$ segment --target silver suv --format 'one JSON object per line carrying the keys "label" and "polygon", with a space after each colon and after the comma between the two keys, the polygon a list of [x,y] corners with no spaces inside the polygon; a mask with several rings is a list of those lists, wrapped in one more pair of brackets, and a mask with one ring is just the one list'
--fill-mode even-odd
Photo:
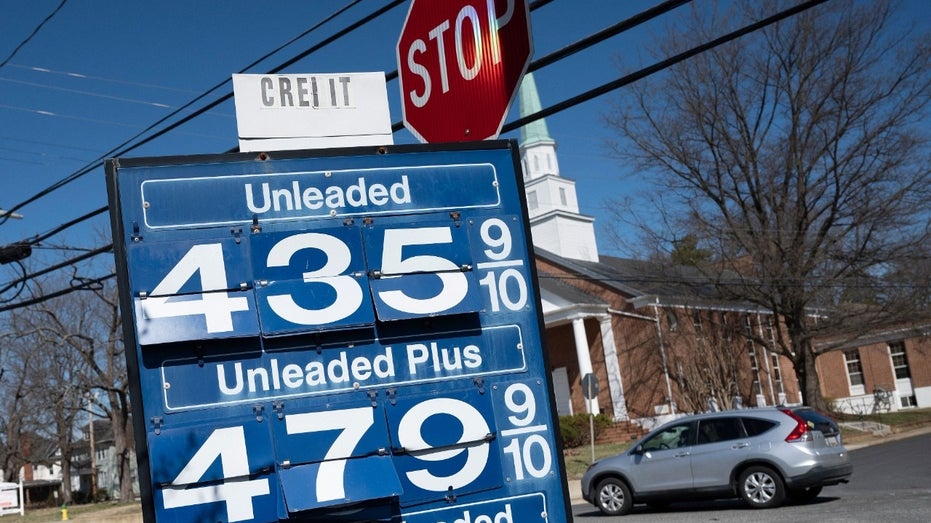
{"label": "silver suv", "polygon": [[[651,432],[623,453],[592,464],[581,479],[582,497],[608,515],[627,514],[634,503],[646,503],[652,506],[664,506],[679,500],[699,498],[728,498],[740,496],[753,508],[768,508],[778,506],[787,498],[797,502],[806,502],[816,498],[824,486],[846,483],[852,474],[852,467],[838,431],[826,437],[822,431],[826,425],[817,427],[809,412],[797,414],[788,408],[761,408],[710,413],[682,417]],[[836,426],[827,418],[828,425]]]}

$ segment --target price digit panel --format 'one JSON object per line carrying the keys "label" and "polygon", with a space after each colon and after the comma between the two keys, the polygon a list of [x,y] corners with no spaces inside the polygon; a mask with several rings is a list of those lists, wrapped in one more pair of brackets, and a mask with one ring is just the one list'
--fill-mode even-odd
{"label": "price digit panel", "polygon": [[485,521],[569,521],[569,513],[532,253],[515,141],[490,141],[475,144],[278,152],[267,155],[232,154],[200,157],[117,159],[107,162],[107,177],[143,499],[145,521]]}

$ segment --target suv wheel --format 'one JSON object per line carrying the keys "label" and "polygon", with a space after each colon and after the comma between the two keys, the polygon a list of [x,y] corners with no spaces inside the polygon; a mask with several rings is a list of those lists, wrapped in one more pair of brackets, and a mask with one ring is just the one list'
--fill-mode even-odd
{"label": "suv wheel", "polygon": [[783,501],[786,494],[784,484],[780,476],[771,469],[764,466],[752,466],[743,471],[739,476],[738,485],[741,497],[753,508],[771,508],[780,505]]}
{"label": "suv wheel", "polygon": [[599,483],[595,492],[595,499],[597,506],[601,512],[607,515],[614,516],[627,514],[631,510],[633,502],[629,487],[627,486],[625,482],[617,478],[607,478]]}

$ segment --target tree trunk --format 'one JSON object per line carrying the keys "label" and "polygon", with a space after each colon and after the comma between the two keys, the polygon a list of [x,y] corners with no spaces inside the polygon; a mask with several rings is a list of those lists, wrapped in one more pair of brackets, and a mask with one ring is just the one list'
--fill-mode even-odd
{"label": "tree trunk", "polygon": [[804,343],[800,349],[804,353],[803,366],[805,370],[803,374],[805,379],[804,383],[799,379],[800,390],[804,393],[804,403],[825,413],[828,409],[828,405],[823,396],[820,386],[820,378],[816,366],[816,355],[814,348],[810,342]]}
{"label": "tree trunk", "polygon": [[128,412],[128,406],[125,395],[114,392],[110,392],[110,419],[113,430],[116,464],[120,488],[119,498],[121,502],[133,501],[135,497],[133,488],[132,465],[132,451],[133,441],[128,441],[130,433],[129,426],[131,422]]}
{"label": "tree trunk", "polygon": [[[60,444],[60,448],[63,449],[61,455],[61,479],[62,503],[67,504],[72,504],[71,476],[71,453],[63,450],[67,448],[65,444]],[[89,450],[93,452],[94,448]]]}

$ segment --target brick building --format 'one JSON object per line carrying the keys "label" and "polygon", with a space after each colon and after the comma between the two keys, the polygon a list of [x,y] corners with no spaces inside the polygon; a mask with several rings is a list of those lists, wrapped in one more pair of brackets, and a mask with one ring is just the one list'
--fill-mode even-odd
{"label": "brick building", "polygon": [[925,324],[881,330],[839,344],[818,357],[816,364],[824,396],[838,409],[850,413],[872,413],[912,407],[931,407],[931,324]]}
{"label": "brick building", "polygon": [[[592,217],[580,213],[574,181],[560,175],[555,141],[549,136],[545,121],[539,119],[521,129],[520,149],[530,224],[536,254],[548,348],[558,413],[602,412],[615,421],[635,420],[647,425],[680,412],[744,406],[801,403],[801,398],[791,365],[772,351],[772,316],[766,311],[717,299],[712,285],[701,285],[700,275],[683,267],[661,267],[637,260],[627,260],[599,254]],[[527,74],[520,89],[520,107],[522,117],[541,110],[533,75]],[[591,372],[601,385],[596,399],[585,400],[581,387],[581,378]]]}

